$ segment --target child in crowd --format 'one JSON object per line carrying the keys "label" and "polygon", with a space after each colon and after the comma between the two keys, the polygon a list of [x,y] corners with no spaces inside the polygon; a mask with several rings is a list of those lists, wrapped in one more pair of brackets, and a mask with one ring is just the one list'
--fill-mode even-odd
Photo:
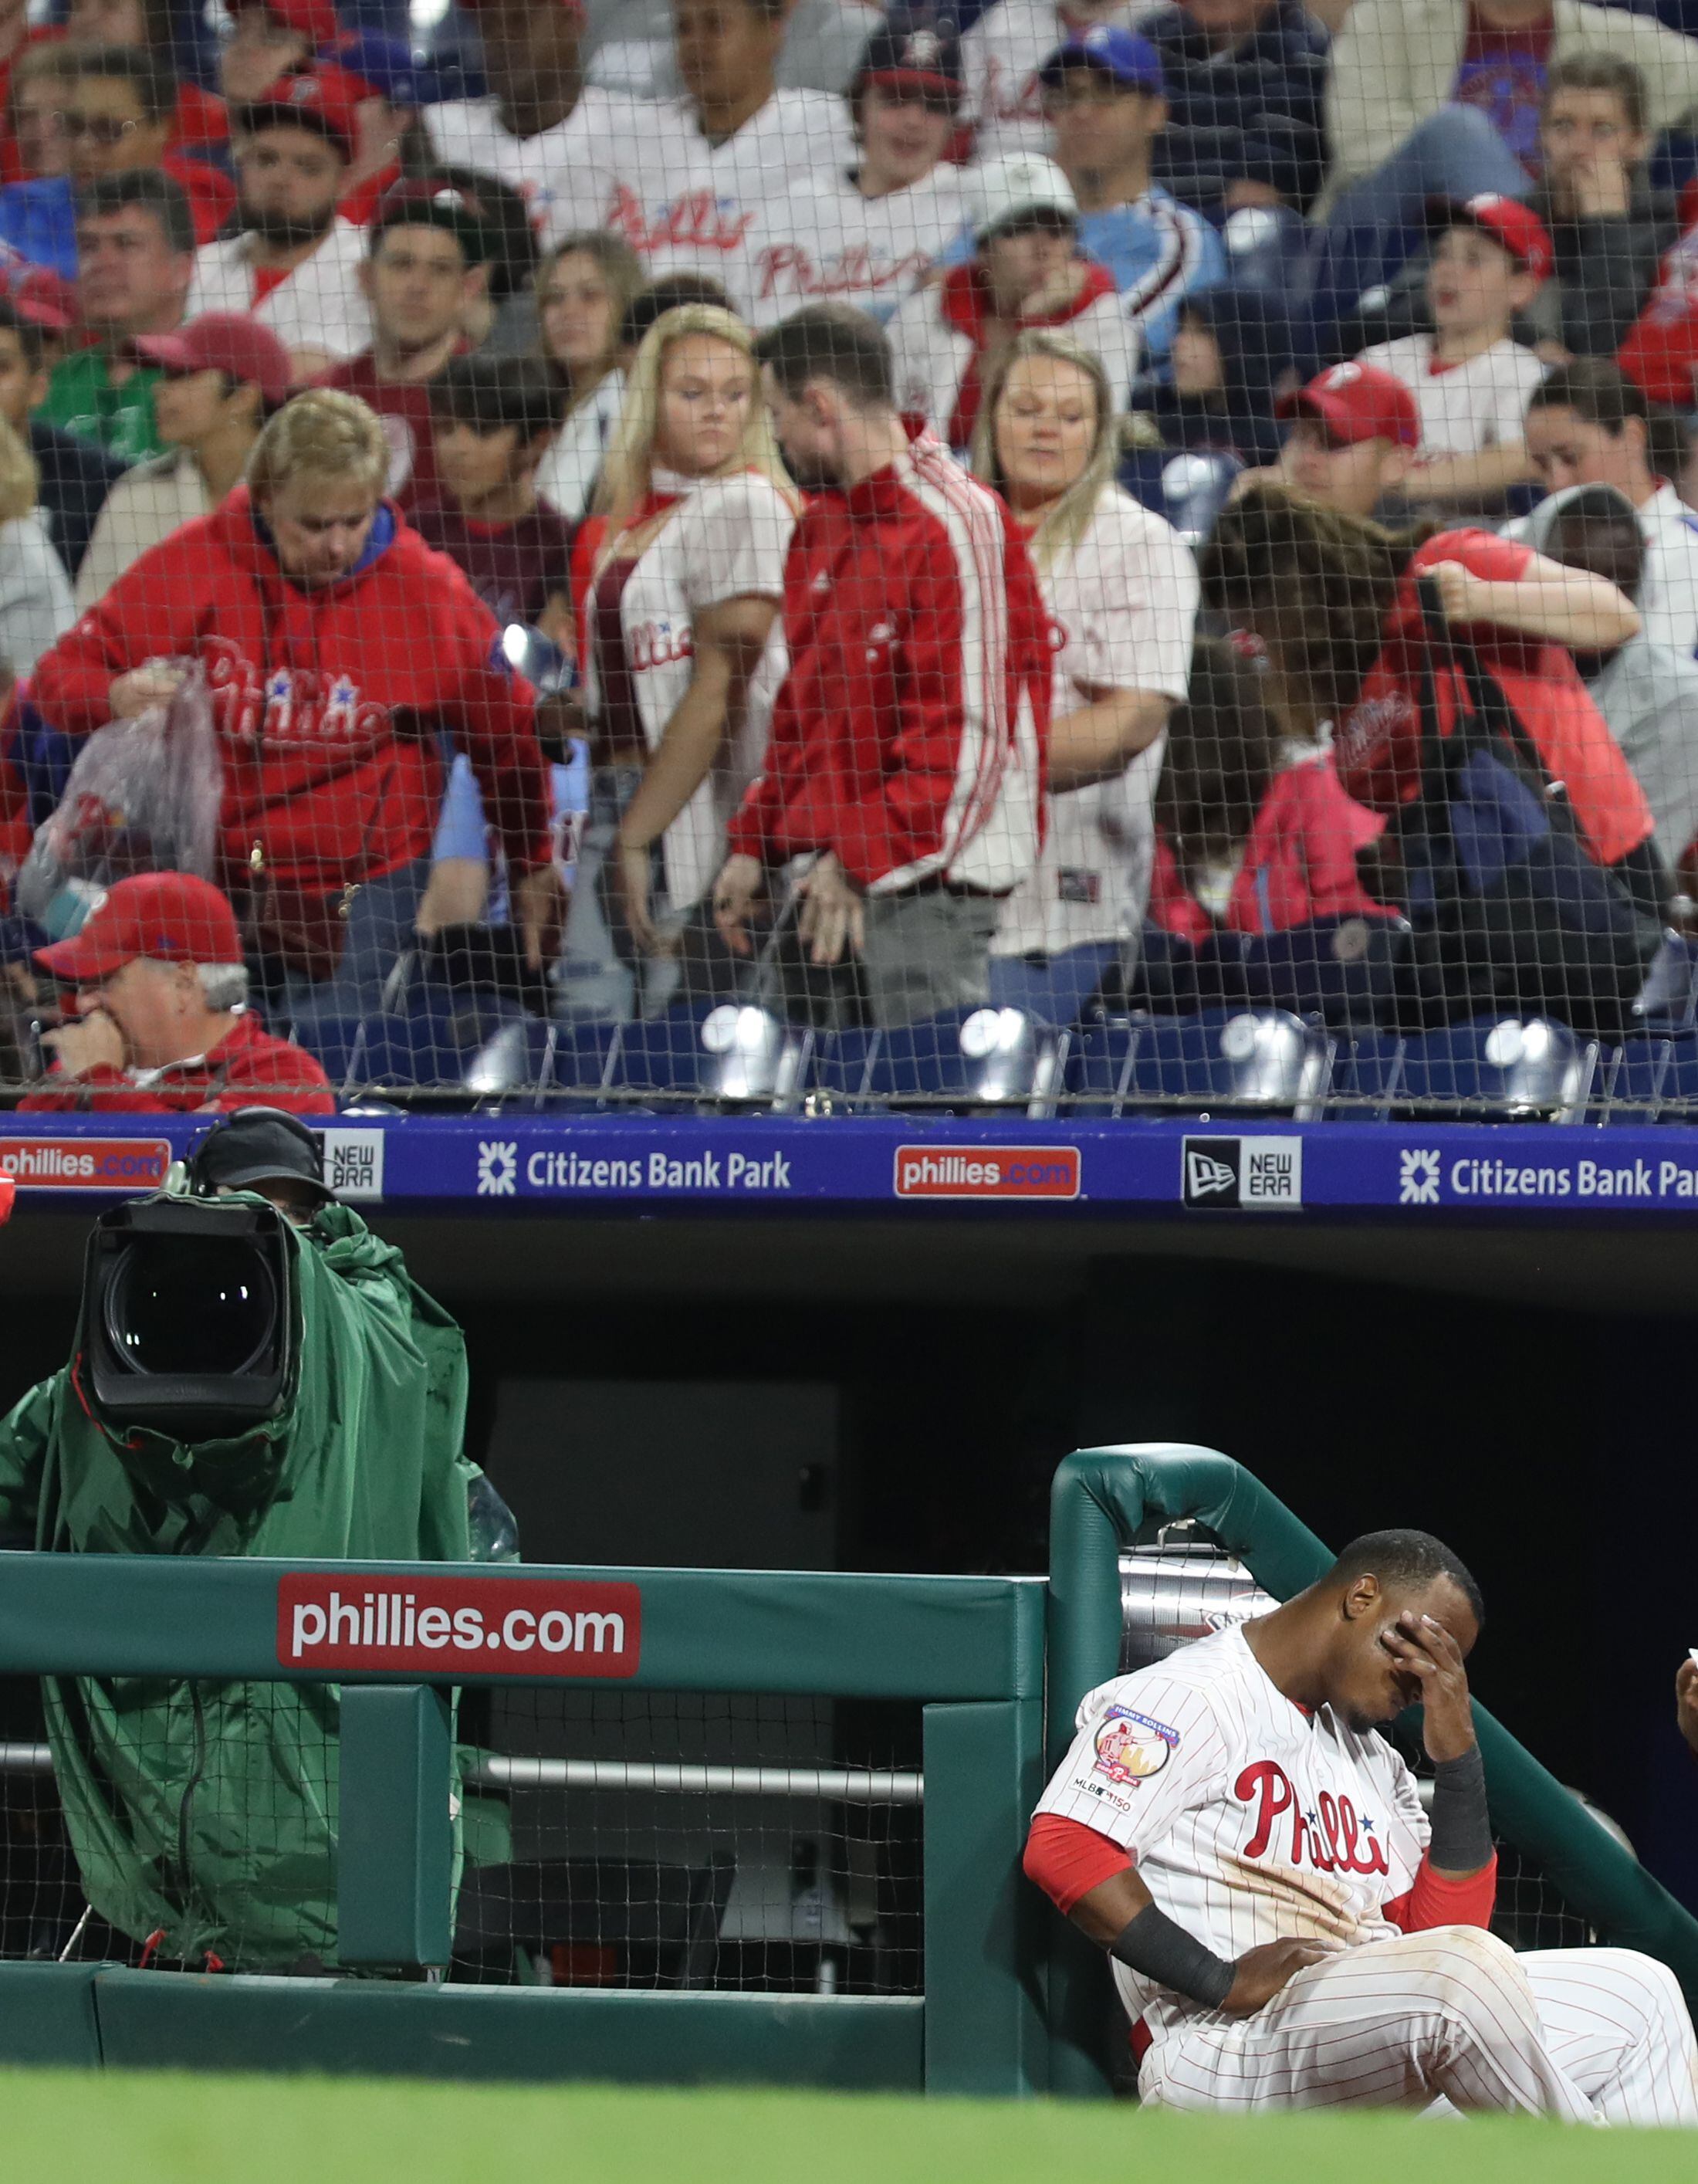
{"label": "child in crowd", "polygon": [[413,524],[427,542],[455,560],[500,623],[530,622],[565,649],[571,644],[571,613],[566,588],[571,530],[559,515],[538,499],[536,473],[558,430],[565,402],[547,368],[530,359],[490,359],[480,354],[455,359],[429,387],[441,491],[414,511]]}
{"label": "child in crowd", "polygon": [[1280,299],[1254,290],[1223,286],[1187,298],[1181,308],[1166,364],[1134,387],[1132,408],[1154,417],[1163,446],[1176,452],[1229,452],[1248,465],[1272,465],[1280,454],[1282,432],[1274,405],[1283,382],[1296,377],[1295,348],[1289,316]]}
{"label": "child in crowd", "polygon": [[[566,585],[571,531],[561,516],[537,498],[536,474],[559,429],[565,398],[554,375],[537,359],[487,357],[480,354],[455,359],[430,387],[440,493],[413,511],[411,521],[426,542],[454,560],[504,628],[516,622],[536,626],[566,654],[574,651],[573,618]],[[478,785],[464,753],[453,761],[433,850],[431,878],[415,927],[426,938],[476,923],[509,924],[504,886],[491,868],[494,858]],[[571,814],[583,808],[585,785],[581,759],[575,770],[552,766],[550,788],[557,842]]]}
{"label": "child in crowd", "polygon": [[1534,351],[1512,337],[1512,321],[1531,303],[1552,265],[1552,247],[1545,226],[1529,209],[1506,197],[1484,196],[1445,203],[1426,280],[1426,294],[1434,328],[1367,348],[1357,361],[1391,372],[1409,386],[1420,410],[1422,438],[1406,489],[1418,503],[1481,510],[1498,506],[1507,491],[1533,476],[1523,437],[1523,415],[1544,370]]}

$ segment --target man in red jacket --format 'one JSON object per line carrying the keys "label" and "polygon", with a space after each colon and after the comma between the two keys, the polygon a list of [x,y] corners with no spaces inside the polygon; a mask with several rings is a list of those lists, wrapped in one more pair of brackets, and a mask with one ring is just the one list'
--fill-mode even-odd
{"label": "man in red jacket", "polygon": [[36,959],[55,980],[76,989],[79,1016],[44,1037],[55,1057],[47,1089],[25,1096],[19,1109],[32,1112],[222,1112],[258,1104],[303,1114],[331,1114],[335,1104],[326,1076],[315,1059],[287,1040],[267,1034],[244,1006],[247,981],[240,932],[229,900],[210,883],[186,874],[159,872],[119,881],[75,937],[36,951]]}
{"label": "man in red jacket", "polygon": [[1051,669],[1048,622],[1025,544],[999,497],[961,471],[928,432],[910,438],[894,402],[890,348],[881,329],[853,309],[819,304],[796,313],[760,341],[765,394],[792,475],[817,498],[799,522],[786,563],[783,621],[790,666],[775,704],[766,765],[733,821],[715,900],[721,933],[735,951],[749,954],[749,918],[772,869],[809,852],[816,860],[797,887],[798,935],[816,967],[858,956],[865,1011],[879,1025],[894,1025],[987,1000],[988,949],[1000,902],[1037,860]]}
{"label": "man in red jacket", "polygon": [[222,757],[222,866],[248,934],[250,956],[281,968],[267,989],[293,1018],[375,1010],[423,891],[444,776],[438,738],[446,732],[466,752],[515,876],[514,912],[532,968],[541,969],[558,928],[561,889],[552,863],[547,781],[535,733],[533,693],[506,665],[495,620],[453,563],[427,548],[382,497],[390,451],[380,420],[352,396],[312,389],[270,419],[249,460],[249,486],[142,556],[36,666],[33,700],[52,727],[76,736],[167,700],[194,658],[207,671]]}

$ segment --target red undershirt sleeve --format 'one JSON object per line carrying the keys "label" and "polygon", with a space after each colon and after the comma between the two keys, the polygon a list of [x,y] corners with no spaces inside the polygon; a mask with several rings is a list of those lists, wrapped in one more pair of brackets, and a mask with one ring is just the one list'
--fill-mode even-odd
{"label": "red undershirt sleeve", "polygon": [[1033,1822],[1023,1859],[1025,1875],[1066,1915],[1092,1890],[1116,1874],[1131,1869],[1133,1861],[1124,1847],[1080,1821],[1042,1813]]}
{"label": "red undershirt sleeve", "polygon": [[[1385,1916],[1405,1933],[1411,1934],[1445,1925],[1489,1926],[1495,1907],[1498,1864],[1495,1852],[1488,1864],[1476,1874],[1461,1879],[1443,1877],[1434,1870],[1424,1854],[1411,1891],[1385,1906]],[[1028,1870],[1031,1851],[1027,1850]]]}

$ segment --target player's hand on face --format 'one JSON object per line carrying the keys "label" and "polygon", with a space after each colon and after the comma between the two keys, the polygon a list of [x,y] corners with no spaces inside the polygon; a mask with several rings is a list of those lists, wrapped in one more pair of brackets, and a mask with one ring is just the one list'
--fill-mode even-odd
{"label": "player's hand on face", "polygon": [[1300,1970],[1340,1953],[1341,1944],[1314,1940],[1287,1938],[1251,1948],[1236,1960],[1234,1982],[1221,2008],[1223,2014],[1233,2016],[1249,2015],[1262,2008]]}
{"label": "player's hand on face", "polygon": [[1698,1754],[1698,1662],[1690,1657],[1680,1664],[1676,1680],[1677,1721],[1681,1734],[1695,1754]]}
{"label": "player's hand on face", "polygon": [[1406,1675],[1418,1683],[1423,1713],[1424,1743],[1428,1758],[1436,1763],[1461,1757],[1476,1743],[1464,1659],[1454,1637],[1435,1618],[1412,1609],[1405,1609],[1380,1641]]}

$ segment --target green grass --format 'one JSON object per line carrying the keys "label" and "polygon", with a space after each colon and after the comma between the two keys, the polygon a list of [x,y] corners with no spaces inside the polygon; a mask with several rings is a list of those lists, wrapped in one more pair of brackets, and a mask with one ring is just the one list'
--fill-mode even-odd
{"label": "green grass", "polygon": [[1684,2134],[1606,2133],[1506,2120],[1423,2124],[1401,2116],[1297,2117],[1241,2121],[1142,2114],[1132,2107],[910,2101],[806,2094],[470,2087],[409,2081],[0,2072],[0,2161],[24,2184],[1361,2184],[1367,2176],[1425,2177],[1441,2162],[1461,2184],[1683,2184],[1698,2174],[1698,2147]]}

